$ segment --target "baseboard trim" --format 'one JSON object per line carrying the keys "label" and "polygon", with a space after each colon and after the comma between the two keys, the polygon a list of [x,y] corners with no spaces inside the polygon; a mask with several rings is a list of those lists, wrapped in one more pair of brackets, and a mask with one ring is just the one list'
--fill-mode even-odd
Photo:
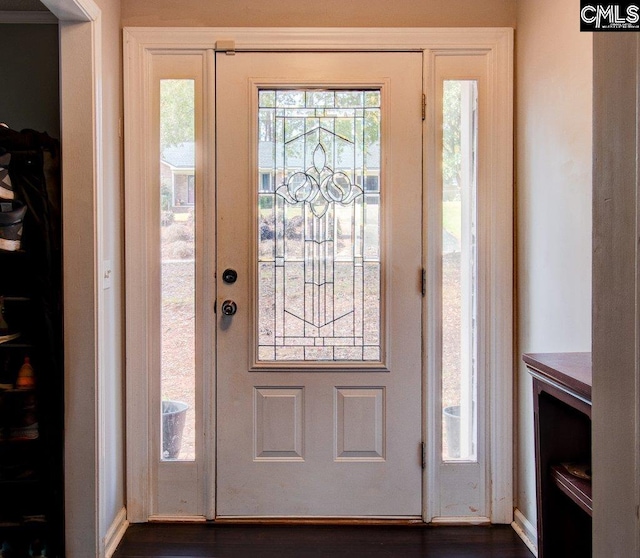
{"label": "baseboard trim", "polygon": [[129,525],[127,518],[126,508],[123,507],[116,516],[105,536],[104,543],[104,554],[105,558],[111,558],[115,552],[118,545],[122,539]]}
{"label": "baseboard trim", "polygon": [[537,558],[538,554],[537,543],[537,530],[522,513],[516,508],[514,511],[514,520],[511,525],[512,527],[532,553]]}

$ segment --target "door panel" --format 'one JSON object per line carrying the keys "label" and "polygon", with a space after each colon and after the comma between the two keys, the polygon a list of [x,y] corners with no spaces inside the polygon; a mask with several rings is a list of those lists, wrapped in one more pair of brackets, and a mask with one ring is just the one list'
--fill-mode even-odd
{"label": "door panel", "polygon": [[[422,55],[415,53],[238,53],[234,56],[219,54],[216,59],[217,231],[218,306],[217,358],[217,516],[421,516],[421,359]],[[237,270],[237,281],[223,279],[223,269]],[[234,301],[237,311],[227,316],[223,311],[226,301]]]}

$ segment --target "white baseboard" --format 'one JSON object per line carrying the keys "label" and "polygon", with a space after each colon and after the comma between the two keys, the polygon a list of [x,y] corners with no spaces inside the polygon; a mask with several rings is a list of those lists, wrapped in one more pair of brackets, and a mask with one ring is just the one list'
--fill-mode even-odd
{"label": "white baseboard", "polygon": [[529,521],[518,509],[514,509],[514,522],[511,524],[513,528],[536,558],[538,557],[537,540],[537,528],[529,522]]}
{"label": "white baseboard", "polygon": [[118,545],[122,539],[129,525],[127,518],[126,508],[123,507],[117,515],[107,532],[104,541],[104,554],[105,558],[111,558],[113,555]]}

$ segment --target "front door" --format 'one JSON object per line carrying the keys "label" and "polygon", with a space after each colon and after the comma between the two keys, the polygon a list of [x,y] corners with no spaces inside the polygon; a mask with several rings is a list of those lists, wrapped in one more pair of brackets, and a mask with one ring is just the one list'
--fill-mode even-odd
{"label": "front door", "polygon": [[417,52],[323,53],[217,53],[216,81],[217,250],[216,515],[222,517],[419,517],[422,512],[422,379],[421,339],[422,253],[422,54]]}

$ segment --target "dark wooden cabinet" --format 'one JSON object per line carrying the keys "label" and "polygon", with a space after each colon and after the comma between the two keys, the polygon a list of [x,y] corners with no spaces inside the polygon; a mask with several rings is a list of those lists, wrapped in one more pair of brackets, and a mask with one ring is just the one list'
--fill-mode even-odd
{"label": "dark wooden cabinet", "polygon": [[592,495],[590,474],[591,452],[591,353],[547,353],[543,354],[524,354],[523,358],[533,379],[537,495],[538,517],[538,558],[568,557],[578,558],[592,555]]}

